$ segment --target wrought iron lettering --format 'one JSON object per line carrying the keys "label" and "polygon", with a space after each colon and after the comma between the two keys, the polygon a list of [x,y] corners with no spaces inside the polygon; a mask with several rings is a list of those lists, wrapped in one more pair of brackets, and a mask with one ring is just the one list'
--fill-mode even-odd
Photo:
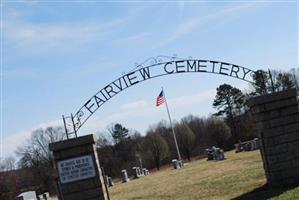
{"label": "wrought iron lettering", "polygon": [[227,63],[221,63],[220,66],[219,74],[228,75],[227,71],[230,70],[228,68],[224,67],[225,65],[228,66],[230,65]]}
{"label": "wrought iron lettering", "polygon": [[[190,72],[190,70],[193,70],[193,72],[196,72],[196,61],[191,61],[187,60],[187,72]],[[193,62],[192,66],[191,64],[190,66],[190,62]]]}
{"label": "wrought iron lettering", "polygon": [[[200,63],[204,63],[208,62],[204,60],[199,60],[198,63],[198,72],[207,72],[205,68],[208,66],[206,65],[204,65]],[[200,69],[203,68],[205,69]]]}
{"label": "wrought iron lettering", "polygon": [[[235,65],[232,65],[232,67],[231,71],[230,76],[234,77],[239,78],[238,73],[240,69],[240,67]],[[233,76],[233,72],[235,75],[236,76]]]}
{"label": "wrought iron lettering", "polygon": [[170,71],[166,70],[168,69],[167,66],[172,64],[172,62],[167,62],[167,64],[166,62],[164,66],[164,70],[167,74],[171,74],[174,73],[174,70]]}
{"label": "wrought iron lettering", "polygon": [[[75,132],[76,133],[80,128],[91,116],[94,112],[109,100],[116,95],[126,89],[134,85],[147,80],[158,77],[171,74],[180,73],[204,73],[219,74],[228,76],[252,83],[253,83],[253,76],[256,72],[244,67],[229,63],[209,60],[203,60],[185,59],[179,60],[175,57],[171,57],[168,61],[163,61],[162,57],[158,57],[156,58],[151,58],[139,65],[132,71],[122,76],[108,84],[97,92],[94,96],[87,100],[81,108],[73,115],[72,120],[74,124],[74,130],[69,130],[69,117],[64,117],[65,124],[67,133]],[[147,63],[151,63],[145,67],[146,63]]]}
{"label": "wrought iron lettering", "polygon": [[241,67],[243,68],[244,75],[242,79],[245,80],[246,75],[250,72],[254,72],[252,70],[244,68],[245,67]]}

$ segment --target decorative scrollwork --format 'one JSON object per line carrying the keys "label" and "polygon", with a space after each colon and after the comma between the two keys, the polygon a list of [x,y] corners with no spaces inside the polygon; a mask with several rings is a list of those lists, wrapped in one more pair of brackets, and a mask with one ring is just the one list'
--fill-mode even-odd
{"label": "decorative scrollwork", "polygon": [[79,117],[77,118],[82,118],[84,116],[84,112],[83,111],[79,111],[77,115]]}
{"label": "decorative scrollwork", "polygon": [[155,58],[154,58],[150,60],[150,64],[153,65],[158,63],[157,59]]}
{"label": "decorative scrollwork", "polygon": [[67,133],[75,131],[74,130],[73,131],[74,127],[72,120],[70,116],[65,116],[64,119],[65,124],[65,128],[67,132]]}
{"label": "decorative scrollwork", "polygon": [[76,119],[75,126],[77,128],[81,126],[81,119],[84,115],[84,112],[80,110],[76,115]]}
{"label": "decorative scrollwork", "polygon": [[177,54],[173,54],[172,59],[174,62],[177,58],[178,60],[178,58]]}
{"label": "decorative scrollwork", "polygon": [[[156,58],[152,57],[151,57],[147,59],[143,62],[139,64],[136,62],[134,64],[135,67],[131,70],[128,72],[132,72],[139,68],[141,68],[148,63],[149,65],[153,65],[157,63],[157,62]],[[121,74],[123,75],[127,74],[125,73]]]}
{"label": "decorative scrollwork", "polygon": [[84,112],[80,110],[81,111],[78,111],[74,117],[73,122],[74,120],[74,128],[77,129],[81,126],[81,119],[84,115]]}
{"label": "decorative scrollwork", "polygon": [[159,61],[159,63],[171,61],[173,61],[177,59],[176,54],[172,55],[174,56],[162,56],[164,55],[157,56],[157,58]]}
{"label": "decorative scrollwork", "polygon": [[81,124],[78,120],[77,123],[76,121],[74,125],[76,129],[77,130],[81,125]]}
{"label": "decorative scrollwork", "polygon": [[173,56],[168,56],[160,55],[156,57],[151,57],[147,59],[143,62],[139,64],[137,63],[133,64],[136,66],[129,72],[132,72],[139,68],[142,68],[144,66],[153,65],[161,63],[170,61],[174,61],[178,59],[177,54],[173,54]]}

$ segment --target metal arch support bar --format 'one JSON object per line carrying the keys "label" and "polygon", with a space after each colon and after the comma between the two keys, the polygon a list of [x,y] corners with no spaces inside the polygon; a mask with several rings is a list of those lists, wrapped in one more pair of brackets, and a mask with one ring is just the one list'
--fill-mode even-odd
{"label": "metal arch support bar", "polygon": [[256,72],[248,68],[226,62],[209,60],[187,59],[177,59],[177,57],[165,57],[169,60],[163,60],[164,57],[159,57],[155,58],[151,58],[136,67],[128,73],[121,76],[105,86],[89,99],[83,105],[75,114],[70,116],[72,125],[71,131],[67,128],[66,117],[63,116],[63,119],[66,133],[68,138],[73,134],[77,137],[77,132],[88,119],[104,104],[119,93],[128,88],[134,85],[150,79],[173,74],[196,73],[205,73],[222,75],[234,78],[254,84],[255,84],[253,78]]}

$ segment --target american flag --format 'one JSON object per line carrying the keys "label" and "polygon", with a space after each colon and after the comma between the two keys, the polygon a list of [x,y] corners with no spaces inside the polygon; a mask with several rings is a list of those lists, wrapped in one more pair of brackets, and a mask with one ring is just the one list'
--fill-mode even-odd
{"label": "american flag", "polygon": [[165,102],[164,94],[163,89],[158,96],[156,102],[156,106],[159,106]]}

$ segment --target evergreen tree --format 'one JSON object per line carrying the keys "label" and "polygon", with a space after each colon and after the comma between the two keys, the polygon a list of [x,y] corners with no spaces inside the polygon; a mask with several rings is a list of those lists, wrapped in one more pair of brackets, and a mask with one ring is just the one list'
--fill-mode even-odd
{"label": "evergreen tree", "polygon": [[[254,76],[253,75],[254,85],[253,83],[254,90],[253,95],[260,95],[265,94],[272,90],[273,90],[273,85],[271,83],[270,76],[268,72],[261,70],[257,70]],[[273,81],[273,76],[272,79]]]}
{"label": "evergreen tree", "polygon": [[129,132],[127,128],[123,127],[121,124],[117,123],[109,129],[109,131],[115,143],[116,144],[122,141],[128,137],[128,132]]}
{"label": "evergreen tree", "polygon": [[234,142],[238,142],[240,138],[238,131],[237,133],[236,120],[236,116],[241,114],[242,110],[243,109],[244,109],[245,100],[245,96],[243,95],[242,91],[237,88],[230,86],[232,85],[225,84],[221,84],[217,89],[217,93],[213,103],[214,108],[215,108],[219,111],[214,115],[221,116],[226,116],[230,124],[232,132],[232,136],[234,140]]}

